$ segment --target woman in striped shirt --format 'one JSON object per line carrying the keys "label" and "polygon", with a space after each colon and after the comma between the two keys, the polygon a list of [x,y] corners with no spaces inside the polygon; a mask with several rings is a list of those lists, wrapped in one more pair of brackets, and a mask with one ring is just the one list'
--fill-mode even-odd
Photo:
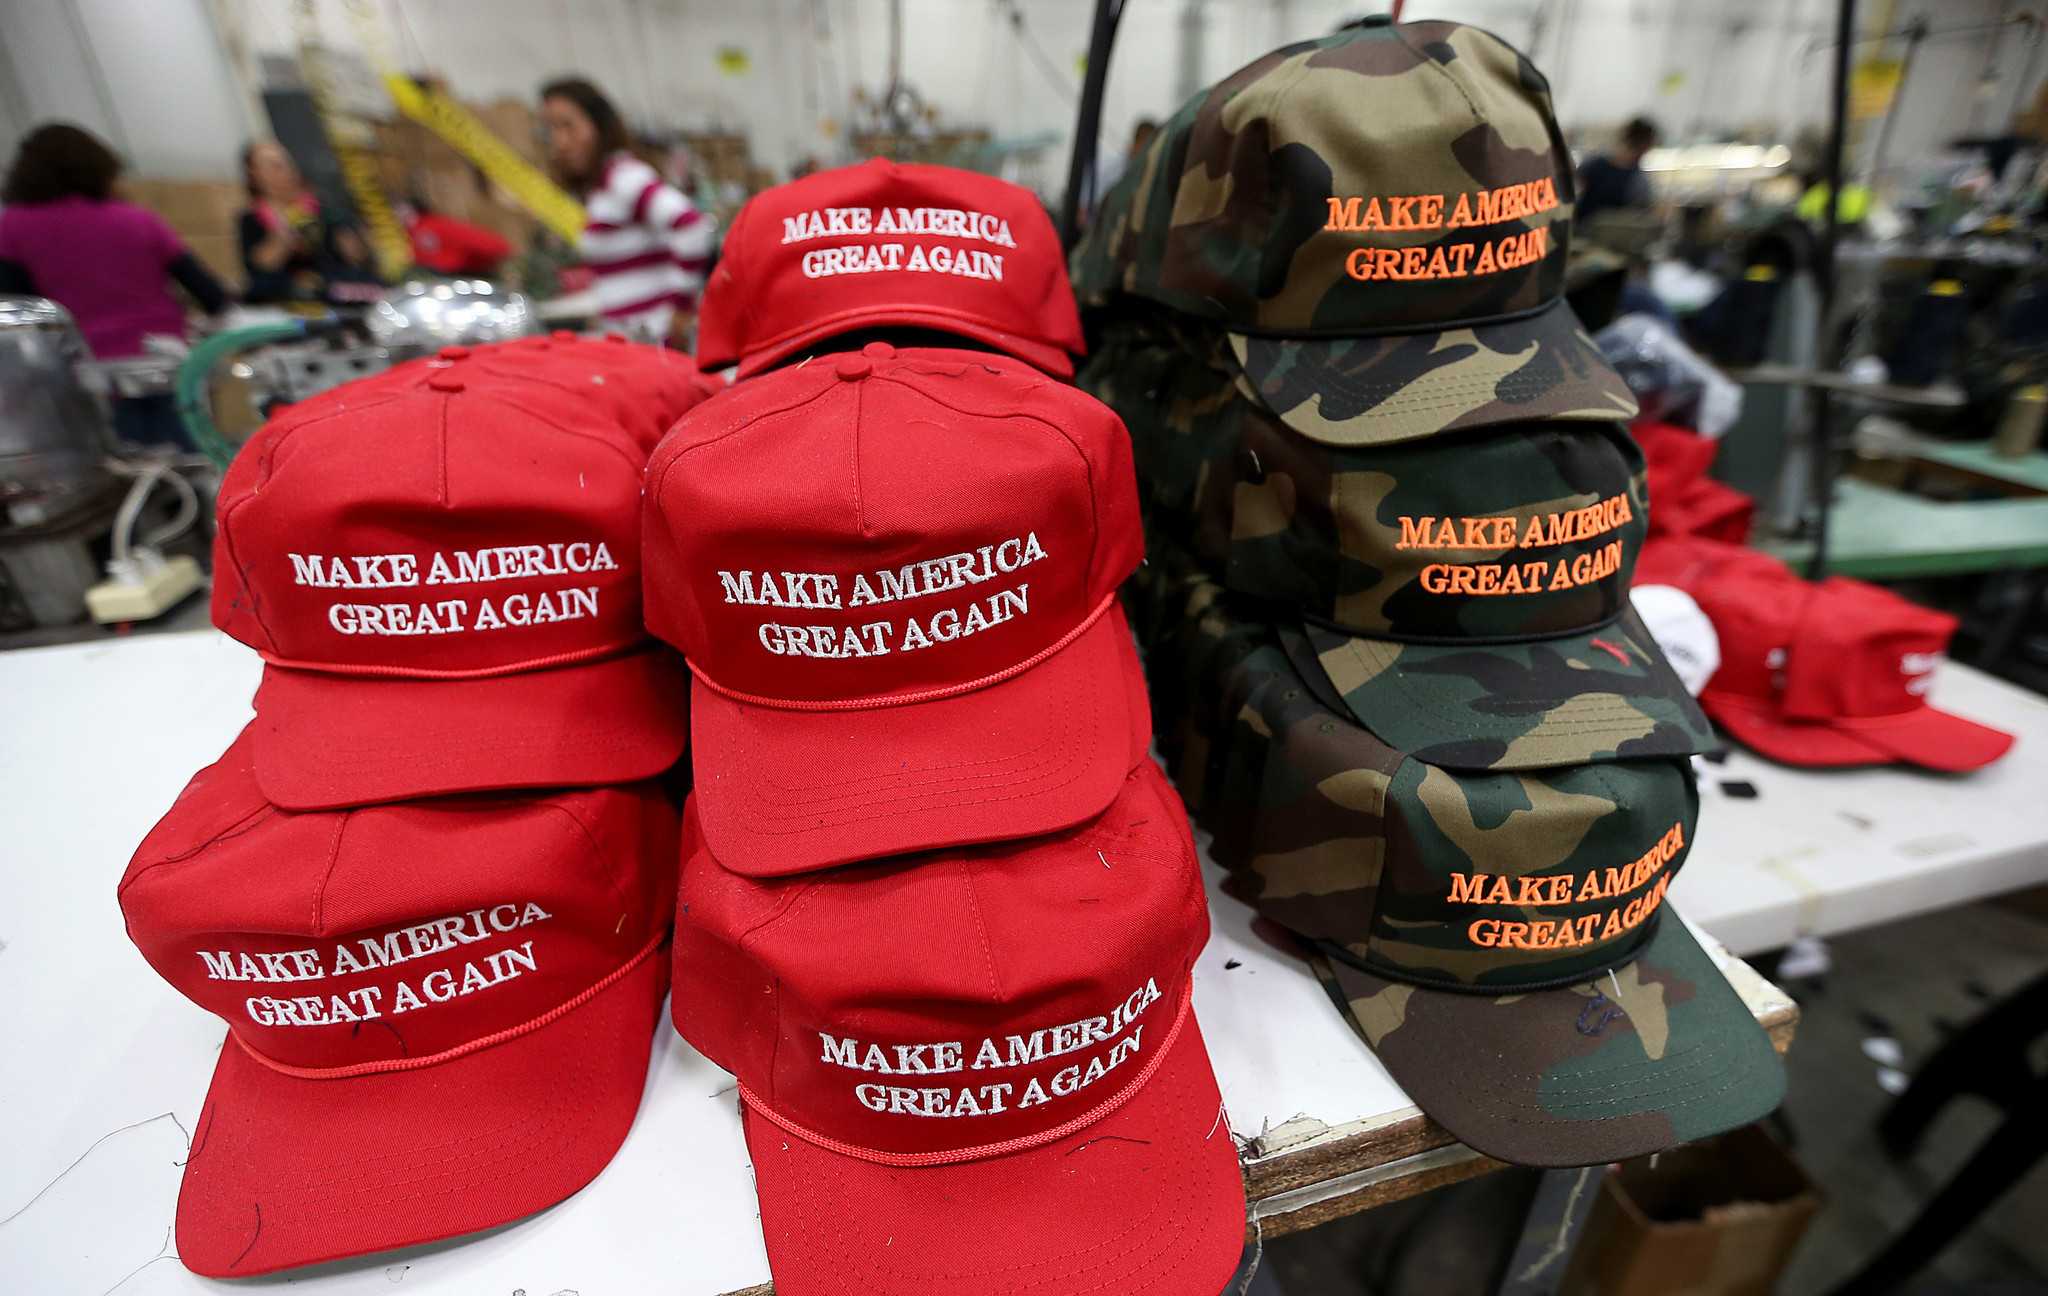
{"label": "woman in striped shirt", "polygon": [[715,223],[632,151],[624,123],[610,101],[586,79],[563,79],[542,88],[542,114],[556,175],[583,201],[588,219],[577,250],[594,275],[594,288],[606,329],[686,347],[700,292],[711,263],[715,240]]}

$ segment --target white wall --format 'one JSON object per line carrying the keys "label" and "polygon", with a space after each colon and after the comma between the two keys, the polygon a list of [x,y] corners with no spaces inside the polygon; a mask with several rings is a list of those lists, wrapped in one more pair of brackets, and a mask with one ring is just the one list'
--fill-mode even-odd
{"label": "white wall", "polygon": [[235,156],[254,124],[219,42],[204,0],[9,0],[0,47],[0,147],[9,156],[21,133],[51,118],[75,122],[103,136],[141,173],[169,177],[224,177],[232,173]]}
{"label": "white wall", "polygon": [[[405,68],[439,70],[464,97],[529,96],[548,77],[576,71],[601,82],[639,126],[746,129],[758,159],[779,171],[807,153],[837,159],[825,122],[846,123],[853,89],[879,90],[886,77],[889,0],[373,0],[387,46]],[[1407,17],[1451,17],[1488,27],[1525,49],[1551,76],[1566,129],[1601,133],[1638,111],[1657,117],[1673,141],[1747,129],[1786,136],[1819,129],[1825,117],[1833,0],[1410,0]],[[250,92],[261,56],[292,53],[300,37],[289,0],[11,0],[0,70],[0,147],[23,121],[65,115],[110,135],[146,174],[229,176],[234,152],[251,127]],[[1028,31],[1053,67],[1051,77],[1027,53],[999,0],[905,0],[904,76],[953,124],[986,125],[1002,137],[1052,133],[1061,139],[1026,178],[1049,192],[1060,185],[1093,0],[1020,0]],[[1893,159],[1912,158],[1970,127],[2002,128],[2031,45],[2022,34],[1931,41],[1923,47],[1890,148]],[[1129,0],[1103,106],[1105,149],[1119,149],[1139,116],[1166,116],[1177,104],[1183,0]],[[1385,8],[1385,0],[1207,0],[1200,75],[1212,82],[1274,45],[1327,31],[1344,18]],[[2001,0],[1863,0],[1872,22],[1922,11],[1944,27],[1997,17]],[[342,50],[361,50],[360,32],[344,0],[317,0],[318,38]],[[752,66],[741,76],[720,72],[715,54],[726,45],[746,49]],[[1977,94],[1988,53],[1994,81],[1988,96]]]}

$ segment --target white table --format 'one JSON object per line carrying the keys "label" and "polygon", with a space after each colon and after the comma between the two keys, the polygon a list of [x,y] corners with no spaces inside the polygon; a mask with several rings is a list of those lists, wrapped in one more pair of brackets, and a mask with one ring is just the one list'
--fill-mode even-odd
{"label": "white table", "polygon": [[[1952,662],[1939,670],[1929,699],[1934,705],[2017,735],[2014,748],[1998,762],[1967,775],[1951,776],[1899,766],[1840,771],[1805,770],[1779,766],[1736,746],[1723,765],[1700,763],[1702,807],[1695,851],[1669,893],[1681,911],[1741,956],[1782,947],[1796,937],[1854,930],[2048,881],[2048,699]],[[1753,783],[1756,799],[1734,799],[1719,787],[1729,781]]]}
{"label": "white table", "polygon": [[[224,1029],[161,982],[127,942],[113,892],[129,854],[193,772],[225,747],[246,719],[259,668],[253,654],[210,630],[0,654],[0,694],[8,714],[0,749],[0,1040],[0,1112],[9,1134],[0,1174],[0,1233],[0,1291],[162,1293],[218,1289],[186,1273],[165,1250],[183,1156]],[[2038,879],[2048,861],[2048,816],[2037,812],[2048,760],[2048,706],[1958,667],[1938,681],[1937,699],[2026,732],[2005,766],[1961,782],[1887,771],[1819,777],[1735,759],[1711,775],[1754,780],[1764,795],[1740,802],[1710,791],[1700,841],[1673,894],[1692,922],[1754,951],[1804,929],[1836,930]],[[637,1124],[612,1165],[584,1192],[542,1215],[471,1239],[245,1282],[317,1293],[730,1293],[768,1279],[731,1080],[664,1029]],[[1490,1168],[1421,1115],[1343,1024],[1298,963],[1255,938],[1243,905],[1214,897],[1215,936],[1197,968],[1197,1004],[1244,1157],[1255,1222],[1270,1236]],[[1728,973],[1759,1018],[1784,1039],[1796,1009],[1737,961]],[[1845,811],[1879,818],[1852,847]]]}

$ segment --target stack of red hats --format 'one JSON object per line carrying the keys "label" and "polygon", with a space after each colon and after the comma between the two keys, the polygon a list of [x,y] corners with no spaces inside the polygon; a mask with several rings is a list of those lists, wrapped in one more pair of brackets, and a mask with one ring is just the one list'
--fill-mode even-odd
{"label": "stack of red hats", "polygon": [[1150,755],[1149,705],[1116,590],[1143,557],[1128,433],[1112,411],[1062,381],[1082,343],[1051,222],[1024,189],[946,168],[873,162],[767,191],[740,213],[705,298],[700,332],[707,359],[737,361],[740,382],[681,421],[648,466],[646,522],[648,624],[691,662],[694,787],[685,817],[672,1012],[683,1037],[736,1077],[777,1292],[1219,1291],[1235,1267],[1245,1222],[1241,1172],[1191,1003],[1191,970],[1208,934],[1207,908],[1185,815]]}
{"label": "stack of red hats", "polygon": [[1781,561],[1742,546],[1697,537],[1660,539],[1645,547],[1637,572],[1639,583],[1671,585],[1690,593],[1711,621],[1719,639],[1719,663],[1698,700],[1722,730],[1767,757],[1790,765],[1828,767],[1904,763],[1946,773],[1984,767],[2010,750],[2014,736],[1931,706],[1927,698],[1958,622],[1952,616],[1917,605],[1877,586],[1837,576],[1815,584],[1799,580]]}
{"label": "stack of red hats", "polygon": [[133,941],[164,978],[230,1027],[187,1162],[177,1213],[177,1254],[190,1270],[238,1277],[441,1238],[501,1224],[559,1201],[596,1176],[617,1149],[636,1113],[665,982],[680,819],[659,779],[683,753],[687,682],[679,657],[647,636],[641,612],[641,473],[657,435],[709,390],[689,360],[650,348],[556,337],[444,352],[290,408],[253,437],[229,470],[217,506],[214,621],[265,659],[255,718],[220,761],[199,773],[134,856],[118,893]]}

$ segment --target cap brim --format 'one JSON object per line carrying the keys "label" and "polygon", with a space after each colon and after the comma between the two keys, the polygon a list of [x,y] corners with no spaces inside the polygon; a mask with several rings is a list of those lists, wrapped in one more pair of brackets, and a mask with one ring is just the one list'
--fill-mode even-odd
{"label": "cap brim", "polygon": [[1389,1072],[1426,1114],[1478,1152],[1509,1163],[1543,1167],[1593,1165],[1644,1155],[1749,1124],[1774,1110],[1784,1098],[1785,1072],[1770,1039],[1678,917],[1667,909],[1643,954],[1628,965],[1572,987],[1501,995],[1430,990],[1375,976],[1331,953],[1311,960],[1330,995]]}
{"label": "cap brim", "polygon": [[1267,408],[1303,436],[1336,446],[1387,444],[1445,432],[1537,419],[1626,421],[1638,413],[1637,401],[1562,299],[1540,312],[1504,322],[1442,331],[1388,336],[1287,338],[1232,334],[1230,341],[1244,373]]}
{"label": "cap brim", "polygon": [[663,645],[536,672],[463,680],[430,680],[348,676],[266,665],[255,701],[254,735],[258,786],[271,802],[293,810],[324,809],[441,794],[536,787],[591,786],[651,778],[676,763],[688,740],[688,678],[679,656]]}
{"label": "cap brim", "polygon": [[777,1296],[846,1292],[942,1292],[950,1296],[1015,1296],[1023,1292],[1210,1293],[1220,1291],[1236,1268],[1245,1230],[1243,1186],[1236,1150],[1193,1012],[1151,1078],[1116,1111],[1067,1138],[1005,1156],[948,1165],[898,1169],[819,1148],[747,1108],[744,1123]]}
{"label": "cap brim", "polygon": [[1009,679],[959,695],[908,705],[813,713],[738,702],[697,681],[693,687],[692,728],[697,776],[694,789],[706,845],[722,866],[749,877],[786,875],[900,853],[1039,835],[1077,825],[1104,810],[1150,745],[1149,709],[1132,638],[1120,606],[1112,603],[1095,623],[1055,654]]}
{"label": "cap brim", "polygon": [[1770,759],[1789,765],[1828,768],[1904,763],[1942,772],[1969,772],[2003,757],[2015,743],[2015,736],[1927,706],[1895,716],[1805,721],[1785,719],[1765,704],[1741,698],[1718,697],[1710,693],[1702,697],[1717,724],[1747,746]]}
{"label": "cap brim", "polygon": [[489,1048],[428,1068],[334,1079],[301,1079],[254,1061],[232,1038],[225,1042],[192,1142],[176,1212],[177,1253],[185,1267],[208,1278],[241,1277],[440,1240],[504,1224],[565,1200],[597,1176],[622,1144],[639,1108],[669,964],[666,950],[657,951],[614,984],[549,1024]]}
{"label": "cap brim", "polygon": [[1601,760],[1684,755],[1716,749],[1713,729],[1631,606],[1610,625],[1591,633],[1515,643],[1417,644],[1362,638],[1312,624],[1282,631],[1281,641],[1304,674],[1320,671],[1355,718],[1386,743],[1430,764],[1468,771],[1543,768]]}
{"label": "cap brim", "polygon": [[817,342],[856,330],[893,326],[924,328],[955,334],[986,344],[1057,377],[1070,379],[1075,371],[1073,356],[1062,347],[997,328],[980,319],[932,307],[896,307],[879,304],[815,320],[800,331],[741,355],[736,371],[738,378],[748,378]]}

